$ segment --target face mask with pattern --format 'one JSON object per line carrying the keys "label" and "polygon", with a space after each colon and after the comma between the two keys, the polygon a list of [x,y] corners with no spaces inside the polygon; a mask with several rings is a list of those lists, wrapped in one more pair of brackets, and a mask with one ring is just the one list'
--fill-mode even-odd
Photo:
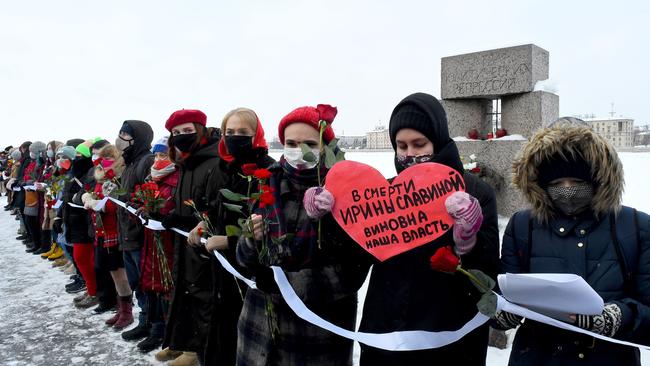
{"label": "face mask with pattern", "polygon": [[548,194],[556,209],[568,216],[574,216],[584,211],[590,207],[594,194],[592,185],[587,182],[582,182],[568,187],[560,186],[549,186],[547,189]]}
{"label": "face mask with pattern", "polygon": [[422,163],[429,162],[433,161],[434,154],[427,154],[423,155],[416,156],[408,155],[396,155],[397,164],[398,164],[405,169],[412,166]]}

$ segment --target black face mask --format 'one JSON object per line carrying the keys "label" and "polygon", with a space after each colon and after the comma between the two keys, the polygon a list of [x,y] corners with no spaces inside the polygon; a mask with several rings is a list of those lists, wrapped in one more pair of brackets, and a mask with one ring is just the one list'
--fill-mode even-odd
{"label": "black face mask", "polygon": [[239,136],[232,135],[225,137],[225,143],[229,153],[238,161],[245,161],[249,160],[254,157],[253,144],[252,140],[252,136]]}
{"label": "black face mask", "polygon": [[188,134],[182,134],[176,135],[171,137],[173,146],[183,153],[186,153],[190,151],[195,142],[197,137],[197,133],[190,133]]}

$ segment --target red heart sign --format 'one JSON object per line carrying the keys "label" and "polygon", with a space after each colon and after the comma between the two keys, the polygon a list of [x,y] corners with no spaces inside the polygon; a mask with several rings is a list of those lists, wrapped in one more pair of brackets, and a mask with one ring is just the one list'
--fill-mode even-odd
{"label": "red heart sign", "polygon": [[336,198],[332,213],[336,221],[353,239],[367,251],[381,261],[433,241],[449,230],[453,223],[445,208],[445,199],[456,191],[465,191],[465,185],[461,174],[447,166],[435,163],[423,163],[407,168],[390,183],[373,167],[355,161],[342,161],[335,164],[327,175],[325,187]]}

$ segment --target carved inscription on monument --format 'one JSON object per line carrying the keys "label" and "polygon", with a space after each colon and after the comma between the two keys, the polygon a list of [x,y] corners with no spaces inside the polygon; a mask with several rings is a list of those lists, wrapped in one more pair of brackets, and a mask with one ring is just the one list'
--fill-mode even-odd
{"label": "carved inscription on monument", "polygon": [[520,46],[442,58],[442,68],[441,66],[442,99],[463,98],[498,97],[502,95],[529,92],[533,90],[536,81],[546,79],[548,75],[548,61],[547,52],[533,45]]}

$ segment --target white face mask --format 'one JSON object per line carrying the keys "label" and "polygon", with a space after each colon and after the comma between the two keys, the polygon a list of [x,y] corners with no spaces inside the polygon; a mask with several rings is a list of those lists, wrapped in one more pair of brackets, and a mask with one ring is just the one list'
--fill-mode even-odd
{"label": "white face mask", "polygon": [[307,169],[312,169],[318,164],[320,152],[320,148],[310,149],[316,158],[314,162],[308,162],[303,159],[303,155],[302,150],[300,147],[295,148],[285,147],[283,155],[288,164],[295,168],[300,170]]}
{"label": "white face mask", "polygon": [[91,160],[92,158],[92,161],[93,163],[99,159],[99,155],[95,154],[93,154]]}
{"label": "white face mask", "polygon": [[36,154],[32,152],[30,152],[30,158],[32,159],[36,159]]}
{"label": "white face mask", "polygon": [[54,156],[54,151],[50,149],[48,149],[47,152],[47,157],[49,158],[53,158]]}

